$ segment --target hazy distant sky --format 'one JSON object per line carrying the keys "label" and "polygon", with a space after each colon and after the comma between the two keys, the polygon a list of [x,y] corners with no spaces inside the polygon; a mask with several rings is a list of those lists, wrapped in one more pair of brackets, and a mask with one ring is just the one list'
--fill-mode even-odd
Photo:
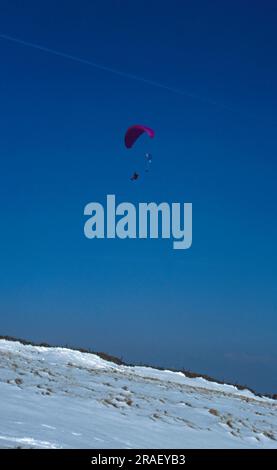
{"label": "hazy distant sky", "polygon": [[[26,1],[2,0],[0,7],[0,32],[120,71],[124,75],[116,75],[64,57],[0,39],[1,72],[0,77],[0,181],[1,203],[0,333],[24,337],[37,341],[84,346],[122,356],[125,360],[186,368],[231,381],[243,382],[262,391],[277,392],[277,317],[277,256],[276,183],[277,161],[277,95],[276,34],[277,6],[274,2],[142,1]],[[170,240],[87,240],[83,234],[85,204],[91,201],[104,202],[107,194],[115,194],[119,201],[193,202],[193,247],[186,251],[174,251]],[[124,130],[133,123],[143,123],[156,129],[154,141],[142,139],[132,153],[123,146]],[[133,184],[128,178],[144,151],[151,151],[153,158],[152,171]],[[125,72],[184,91],[184,95],[126,77]]]}

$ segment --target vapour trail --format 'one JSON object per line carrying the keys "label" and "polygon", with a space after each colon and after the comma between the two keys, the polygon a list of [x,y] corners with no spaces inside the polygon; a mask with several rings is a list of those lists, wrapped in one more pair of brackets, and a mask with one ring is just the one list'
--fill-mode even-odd
{"label": "vapour trail", "polygon": [[0,39],[6,40],[15,43],[31,48],[38,50],[67,59],[83,64],[96,68],[103,71],[121,76],[125,78],[137,81],[156,87],[184,96],[197,99],[213,105],[222,106],[212,100],[204,98],[198,95],[191,92],[185,90],[172,87],[160,82],[142,77],[142,76],[137,75],[126,72],[104,65],[76,56],[53,49],[45,46],[20,39],[6,34],[0,33]]}
{"label": "vapour trail", "polygon": [[165,90],[181,96],[185,96],[219,108],[234,113],[243,115],[249,118],[256,119],[258,117],[247,112],[239,110],[218,102],[183,89],[179,89],[154,80],[148,79],[138,75],[126,72],[104,65],[73,55],[66,53],[35,43],[23,40],[16,37],[1,33],[0,34],[0,39],[18,44],[60,57],[86,65],[106,72],[132,80],[150,85],[151,86]]}

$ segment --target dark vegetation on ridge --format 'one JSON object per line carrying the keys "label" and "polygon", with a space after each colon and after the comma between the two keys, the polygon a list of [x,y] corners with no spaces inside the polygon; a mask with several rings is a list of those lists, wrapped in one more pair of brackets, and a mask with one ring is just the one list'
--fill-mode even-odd
{"label": "dark vegetation on ridge", "polygon": [[183,369],[166,368],[159,366],[150,366],[147,364],[139,363],[141,364],[132,364],[124,362],[123,359],[103,352],[97,352],[90,349],[85,348],[73,347],[67,344],[63,346],[51,345],[45,342],[41,343],[36,343],[32,341],[5,335],[5,336],[0,335],[0,340],[5,340],[13,342],[18,342],[24,345],[29,345],[34,346],[51,348],[58,347],[66,348],[84,353],[94,354],[100,357],[101,359],[120,365],[130,366],[130,367],[138,365],[142,367],[152,367],[158,370],[169,370],[173,372],[179,372],[183,373],[186,377],[193,378],[198,378],[200,377],[208,381],[220,384],[233,385],[239,390],[248,390],[258,397],[265,396],[272,399],[277,400],[277,394],[262,394],[258,393],[254,390],[247,386],[236,383],[231,383],[219,380],[212,377],[206,374],[195,373],[189,370],[182,368]]}

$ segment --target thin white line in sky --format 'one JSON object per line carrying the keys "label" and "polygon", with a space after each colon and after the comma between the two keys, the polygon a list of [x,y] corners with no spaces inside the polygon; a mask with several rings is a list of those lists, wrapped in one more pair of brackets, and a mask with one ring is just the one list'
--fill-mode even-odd
{"label": "thin white line in sky", "polygon": [[252,119],[256,119],[261,120],[256,116],[251,114],[244,110],[236,109],[222,103],[219,103],[213,100],[183,89],[172,87],[161,82],[145,78],[141,76],[123,71],[104,65],[97,63],[96,62],[63,52],[35,43],[27,41],[0,32],[0,39],[8,41],[41,51],[89,66],[93,67],[100,70],[135,81],[147,84],[147,85],[162,89],[172,93],[198,100],[199,101],[233,113],[240,114]]}
{"label": "thin white line in sky", "polygon": [[54,55],[90,66],[109,73],[115,74],[122,77],[140,82],[172,92],[179,95],[186,96],[203,101],[210,104],[223,107],[214,101],[200,96],[191,92],[185,90],[172,87],[157,81],[145,78],[144,77],[126,72],[79,57],[77,56],[66,53],[35,43],[23,40],[6,34],[0,33],[0,39],[6,40],[12,42],[31,48],[35,49]]}

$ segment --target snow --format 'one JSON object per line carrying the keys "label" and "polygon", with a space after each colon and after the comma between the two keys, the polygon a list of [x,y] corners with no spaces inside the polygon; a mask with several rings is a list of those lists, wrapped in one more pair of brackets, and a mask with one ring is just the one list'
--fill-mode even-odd
{"label": "snow", "polygon": [[0,339],[0,448],[114,448],[277,448],[277,402],[264,397],[257,397],[247,390],[241,391],[234,386],[217,384],[201,378],[188,378],[181,373],[157,370],[152,368],[120,366],[102,359],[96,355],[60,348],[36,347]]}

